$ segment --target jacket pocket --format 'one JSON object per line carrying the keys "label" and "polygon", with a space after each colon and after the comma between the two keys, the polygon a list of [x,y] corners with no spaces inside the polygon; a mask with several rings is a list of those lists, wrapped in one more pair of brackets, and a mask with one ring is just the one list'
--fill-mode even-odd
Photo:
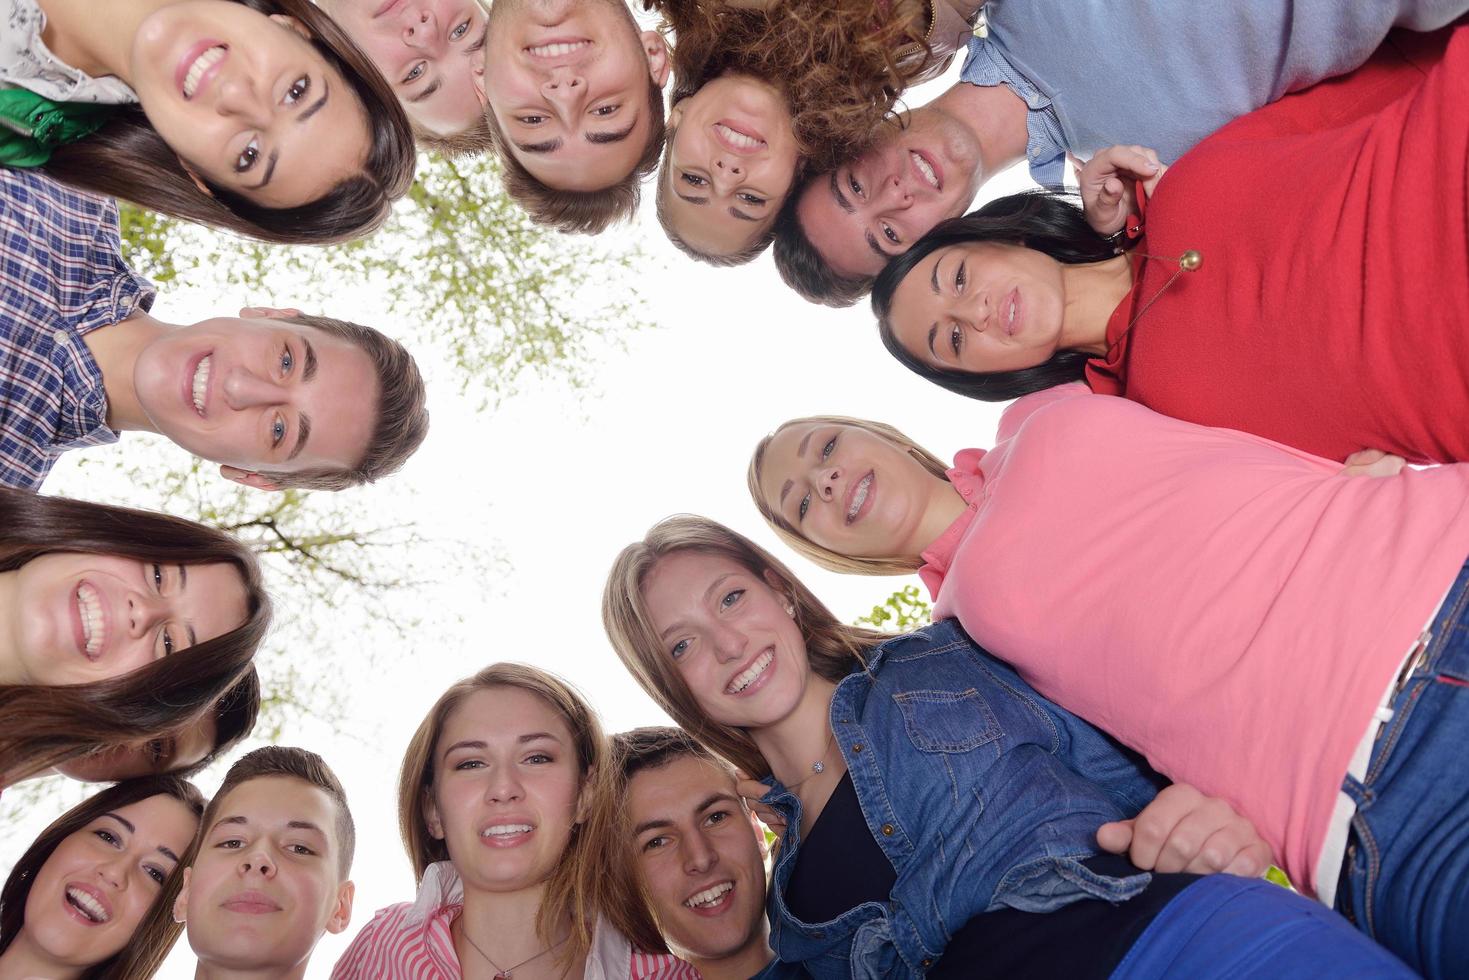
{"label": "jacket pocket", "polygon": [[902,692],[892,695],[903,716],[907,733],[914,746],[924,752],[957,753],[967,752],[1001,738],[1003,733],[993,712],[978,691],[972,688],[959,692],[926,690]]}

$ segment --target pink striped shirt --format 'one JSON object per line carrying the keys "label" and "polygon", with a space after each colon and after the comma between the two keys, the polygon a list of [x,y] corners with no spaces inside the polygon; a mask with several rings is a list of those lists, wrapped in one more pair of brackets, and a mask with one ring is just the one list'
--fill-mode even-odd
{"label": "pink striped shirt", "polygon": [[[462,886],[449,861],[429,866],[415,902],[397,904],[381,909],[357,935],[332,970],[332,980],[463,980],[451,932],[452,923],[462,910]],[[702,980],[696,968],[672,955],[640,952],[604,920],[599,918],[585,965],[584,980]]]}

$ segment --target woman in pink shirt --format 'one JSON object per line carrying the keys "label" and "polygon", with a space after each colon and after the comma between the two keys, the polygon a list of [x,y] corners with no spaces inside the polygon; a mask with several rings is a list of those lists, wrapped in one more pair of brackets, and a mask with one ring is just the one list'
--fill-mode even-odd
{"label": "woman in pink shirt", "polygon": [[[1353,915],[1360,926],[1428,975],[1463,975],[1469,968],[1469,940],[1455,918],[1469,897],[1469,771],[1459,759],[1468,730],[1469,644],[1459,639],[1458,618],[1469,599],[1461,573],[1469,547],[1469,466],[1404,471],[1392,456],[1347,467],[1248,434],[1179,422],[1122,399],[1091,395],[1078,384],[1023,397],[1005,412],[995,449],[962,451],[952,469],[892,428],[838,417],[790,421],[757,446],[748,475],[756,504],[779,535],[828,569],[876,575],[918,571],[936,598],[935,617],[956,617],[975,640],[1014,665],[1037,690],[1144,753],[1157,771],[1229,801],[1258,827],[1298,886]],[[1388,473],[1380,479],[1348,479],[1351,470]]]}
{"label": "woman in pink shirt", "polygon": [[334,980],[452,980],[514,976],[518,980],[558,980],[566,975],[601,980],[698,980],[693,968],[669,954],[622,862],[626,849],[609,845],[613,817],[606,810],[610,777],[606,741],[595,713],[578,693],[557,677],[523,664],[499,663],[455,684],[434,705],[412,739],[400,772],[398,821],[420,889],[416,900],[383,908],[358,934],[332,973]]}

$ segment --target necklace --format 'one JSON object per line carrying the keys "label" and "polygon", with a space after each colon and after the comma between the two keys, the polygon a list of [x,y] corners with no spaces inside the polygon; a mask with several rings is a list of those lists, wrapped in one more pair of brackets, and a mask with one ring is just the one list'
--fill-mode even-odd
{"label": "necklace", "polygon": [[511,980],[514,970],[519,968],[558,948],[566,942],[569,936],[546,948],[526,959],[507,968],[500,968],[486,952],[476,944],[465,928],[461,928],[461,934],[472,947],[497,971],[494,975],[493,980]]}
{"label": "necklace", "polygon": [[810,779],[826,770],[825,759],[834,744],[835,734],[833,729],[821,756],[811,764],[811,774],[794,783],[786,784],[786,790],[794,791]]}
{"label": "necklace", "polygon": [[1153,294],[1130,319],[1115,341],[1109,344],[1107,354],[1103,357],[1109,357],[1114,350],[1130,332],[1133,327],[1154,303],[1183,273],[1196,271],[1202,266],[1202,255],[1197,249],[1188,249],[1180,257],[1155,256],[1140,252],[1135,253],[1139,258],[1178,262],[1178,268]]}

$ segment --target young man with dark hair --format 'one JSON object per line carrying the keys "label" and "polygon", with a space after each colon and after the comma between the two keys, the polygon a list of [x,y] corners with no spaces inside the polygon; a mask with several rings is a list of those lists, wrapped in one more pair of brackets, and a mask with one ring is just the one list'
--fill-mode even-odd
{"label": "young man with dark hair", "polygon": [[536,221],[566,232],[597,233],[635,213],[641,181],[655,170],[663,147],[665,115],[662,90],[671,69],[666,41],[655,31],[641,31],[622,0],[498,0],[491,7],[484,54],[485,117],[494,147],[502,162],[506,192]]}
{"label": "young man with dark hair", "polygon": [[186,923],[189,945],[198,958],[196,980],[249,976],[297,980],[304,976],[310,954],[324,932],[340,933],[350,922],[354,889],[349,876],[355,841],[355,828],[341,783],[318,755],[299,748],[268,746],[248,753],[232,766],[203,816],[198,852],[187,870],[174,909],[175,919]]}
{"label": "young man with dark hair", "polygon": [[1121,5],[1090,0],[1035,0],[1025,3],[999,1],[985,4],[986,28],[970,44],[958,85],[910,114],[907,127],[889,127],[864,154],[834,170],[814,175],[792,193],[775,233],[774,258],[784,281],[811,302],[849,306],[870,290],[872,280],[892,256],[903,253],[939,221],[966,213],[983,181],[1024,159],[1036,184],[1061,187],[1069,154],[1084,159],[1112,144],[1146,144],[1169,165],[1212,131],[1288,93],[1357,68],[1377,50],[1392,27],[1434,31],[1469,10],[1467,0],[1392,0],[1369,4],[1282,5],[1278,0],[1255,0],[1203,6],[1156,0]]}
{"label": "young man with dark hair", "polygon": [[338,489],[370,482],[397,470],[420,445],[428,429],[423,382],[413,358],[401,345],[371,328],[291,310],[246,308],[239,318],[217,318],[186,326],[165,323],[148,315],[157,291],[122,262],[116,202],[70,189],[34,171],[0,168],[0,450],[0,484],[37,490],[59,455],[66,450],[115,442],[123,430],[154,431],[202,458],[219,463],[224,477],[259,489],[303,488]]}

